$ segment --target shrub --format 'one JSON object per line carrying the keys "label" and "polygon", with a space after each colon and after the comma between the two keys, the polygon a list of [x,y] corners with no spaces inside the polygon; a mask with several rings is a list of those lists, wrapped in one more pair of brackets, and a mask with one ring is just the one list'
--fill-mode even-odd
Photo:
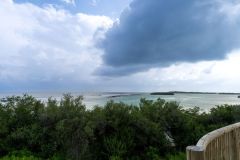
{"label": "shrub", "polygon": [[175,102],[167,102],[161,99],[155,101],[143,99],[141,99],[138,106],[134,106],[121,103],[108,102],[105,106],[97,106],[91,110],[86,110],[86,106],[82,103],[83,97],[74,97],[69,94],[65,94],[59,103],[50,97],[47,103],[44,103],[31,96],[26,95],[14,97],[8,97],[6,102],[0,104],[0,158],[5,159],[33,160],[38,159],[61,160],[69,159],[78,160],[105,160],[107,159],[114,160],[178,160],[185,159],[184,151],[186,146],[195,144],[199,138],[208,132],[215,129],[240,120],[240,111],[239,106],[232,106],[228,105],[220,106],[211,109],[209,113],[200,113],[200,108],[185,109]]}

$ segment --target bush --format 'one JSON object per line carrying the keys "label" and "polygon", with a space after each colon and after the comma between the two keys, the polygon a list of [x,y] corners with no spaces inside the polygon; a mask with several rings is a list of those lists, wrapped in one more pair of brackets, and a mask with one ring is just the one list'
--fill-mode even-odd
{"label": "bush", "polygon": [[186,154],[184,153],[180,152],[178,153],[173,155],[169,155],[167,156],[167,160],[186,160]]}
{"label": "bush", "polygon": [[[198,139],[208,132],[220,127],[233,123],[240,120],[240,111],[239,106],[233,106],[225,105],[212,108],[209,113],[200,113],[200,109],[196,107],[191,109],[185,110],[175,102],[167,102],[161,99],[155,101],[143,99],[140,100],[139,106],[134,106],[121,103],[114,103],[112,100],[102,107],[98,106],[91,110],[86,110],[86,106],[82,103],[83,97],[74,97],[66,93],[60,102],[50,98],[46,104],[28,95],[13,97],[8,97],[6,103],[0,103],[0,156],[3,159],[24,159],[28,160],[43,159],[62,160],[66,159],[81,160],[92,160],[96,159],[100,160],[104,160],[108,159],[113,160],[176,160],[186,159],[184,153],[186,145],[192,145],[196,143]],[[188,133],[187,137],[185,133]]]}
{"label": "bush", "polygon": [[26,150],[21,150],[19,151],[14,151],[8,154],[8,155],[1,158],[0,159],[1,160],[41,160],[41,159],[34,156],[33,156],[31,152]]}

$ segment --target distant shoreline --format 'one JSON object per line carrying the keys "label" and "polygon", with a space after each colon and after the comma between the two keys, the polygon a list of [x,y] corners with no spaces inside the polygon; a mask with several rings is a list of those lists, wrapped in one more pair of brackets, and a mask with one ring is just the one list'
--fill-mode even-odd
{"label": "distant shoreline", "polygon": [[171,91],[167,92],[151,92],[150,95],[168,95],[183,94],[218,94],[222,95],[220,94],[225,95],[240,95],[240,93],[226,92],[193,92],[179,91]]}

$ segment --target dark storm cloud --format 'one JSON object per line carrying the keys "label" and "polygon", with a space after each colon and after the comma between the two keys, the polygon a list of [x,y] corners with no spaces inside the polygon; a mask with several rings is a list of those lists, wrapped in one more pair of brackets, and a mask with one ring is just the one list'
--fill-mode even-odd
{"label": "dark storm cloud", "polygon": [[235,11],[233,15],[231,12],[239,4],[239,0],[231,0],[227,1],[219,0],[134,0],[130,5],[129,9],[126,9],[121,15],[119,23],[115,23],[113,27],[106,33],[106,38],[100,43],[105,53],[103,57],[106,67],[100,69],[98,73],[105,75],[121,75],[133,73],[156,66],[160,67],[172,64],[178,62],[193,62],[203,60],[212,60],[223,59],[228,52],[238,47],[240,38],[240,27],[238,11]]}

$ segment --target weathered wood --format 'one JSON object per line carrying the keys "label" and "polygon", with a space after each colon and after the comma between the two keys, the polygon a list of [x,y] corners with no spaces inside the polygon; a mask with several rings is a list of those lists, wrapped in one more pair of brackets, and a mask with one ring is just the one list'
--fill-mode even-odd
{"label": "weathered wood", "polygon": [[240,133],[238,132],[240,132],[240,128],[237,128],[234,132],[235,139],[236,153],[236,159],[239,160],[240,158],[240,153],[239,155],[240,151],[240,138],[239,140],[240,136],[239,137]]}
{"label": "weathered wood", "polygon": [[187,159],[190,160],[204,160],[204,150],[200,147],[194,146],[191,146],[187,147]]}
{"label": "weathered wood", "polygon": [[216,130],[207,134],[201,138],[198,142],[196,146],[191,146],[187,147],[186,151],[187,153],[187,160],[240,160],[240,123],[235,123],[237,124],[230,125]]}

